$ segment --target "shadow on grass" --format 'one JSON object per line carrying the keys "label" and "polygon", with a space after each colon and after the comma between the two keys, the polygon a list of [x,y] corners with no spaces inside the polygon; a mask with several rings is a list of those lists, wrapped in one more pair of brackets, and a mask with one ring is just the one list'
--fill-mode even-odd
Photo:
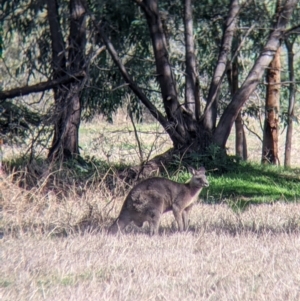
{"label": "shadow on grass", "polygon": [[[196,236],[202,235],[205,233],[215,233],[218,235],[228,235],[232,236],[252,234],[259,235],[297,234],[300,234],[300,224],[299,219],[291,218],[281,225],[260,224],[254,221],[246,224],[241,221],[235,220],[229,220],[221,219],[216,222],[199,224],[196,226],[192,224],[186,232],[178,232],[177,228],[172,226],[168,227],[159,226],[159,236],[186,235],[184,234],[191,233]],[[2,240],[6,236],[17,238],[25,234],[33,235],[40,234],[44,235],[50,238],[66,238],[73,235],[83,235],[92,233],[98,235],[105,234],[111,237],[123,235],[149,235],[149,228],[147,225],[141,228],[131,224],[127,226],[124,232],[116,235],[112,235],[106,234],[110,224],[100,225],[95,221],[88,221],[84,224],[81,224],[70,227],[63,227],[59,228],[53,225],[46,225],[37,224],[22,228],[14,227],[3,229],[0,232]]]}
{"label": "shadow on grass", "polygon": [[214,175],[212,172],[209,177],[210,185],[206,190],[203,190],[202,195],[205,203],[212,203],[227,202],[229,206],[234,209],[244,210],[251,204],[272,203],[276,201],[296,202],[300,200],[300,169],[287,169],[271,166],[248,164],[244,163],[239,166],[235,172],[231,172],[221,175]]}

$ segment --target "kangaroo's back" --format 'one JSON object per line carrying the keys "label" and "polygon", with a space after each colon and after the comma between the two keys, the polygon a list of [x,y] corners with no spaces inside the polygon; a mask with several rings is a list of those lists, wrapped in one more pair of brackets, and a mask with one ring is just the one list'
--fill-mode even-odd
{"label": "kangaroo's back", "polygon": [[142,226],[145,221],[148,221],[150,225],[150,234],[157,233],[158,229],[160,215],[167,211],[172,210],[177,221],[179,230],[187,229],[188,225],[188,214],[194,202],[197,198],[202,188],[208,186],[208,182],[205,175],[205,170],[203,166],[198,170],[189,167],[189,171],[193,174],[191,180],[185,184],[179,183],[168,179],[156,177],[150,178],[142,181],[132,188],[125,200],[119,216],[109,230],[110,233],[114,233],[126,227],[126,225],[132,221],[138,226]]}
{"label": "kangaroo's back", "polygon": [[[149,191],[155,191],[157,195],[164,199],[166,203],[166,205],[171,206],[173,201],[180,192],[186,190],[186,185],[181,183],[176,182],[165,178],[155,177],[141,181],[140,183],[139,183],[130,191],[129,196],[146,193],[144,192]],[[126,201],[129,198],[126,198],[125,203]]]}

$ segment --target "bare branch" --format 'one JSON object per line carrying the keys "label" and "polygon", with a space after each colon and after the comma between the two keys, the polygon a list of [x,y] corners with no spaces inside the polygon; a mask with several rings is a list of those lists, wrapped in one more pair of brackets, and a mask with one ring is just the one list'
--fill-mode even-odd
{"label": "bare branch", "polygon": [[285,32],[284,36],[287,37],[291,35],[292,34],[298,34],[299,36],[300,32],[300,25],[297,25],[293,27],[285,31]]}
{"label": "bare branch", "polygon": [[15,97],[27,95],[31,93],[36,93],[51,89],[57,86],[58,85],[70,83],[75,81],[83,77],[85,77],[85,72],[81,71],[79,72],[71,75],[67,75],[63,77],[56,79],[38,83],[34,85],[17,88],[11,90],[5,91],[0,92],[0,100],[10,99]]}

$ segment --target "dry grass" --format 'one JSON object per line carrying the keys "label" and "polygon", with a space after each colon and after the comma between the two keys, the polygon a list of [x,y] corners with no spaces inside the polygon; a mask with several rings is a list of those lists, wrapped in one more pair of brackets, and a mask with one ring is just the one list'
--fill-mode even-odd
{"label": "dry grass", "polygon": [[[234,213],[226,204],[210,205],[199,203],[192,210],[189,232],[185,233],[177,233],[173,215],[169,212],[162,217],[159,236],[149,238],[147,224],[142,230],[129,226],[127,235],[119,236],[106,236],[105,231],[119,212],[124,197],[114,197],[101,181],[91,189],[82,186],[82,194],[78,197],[78,192],[81,188],[74,183],[64,187],[64,194],[58,189],[49,190],[45,193],[43,186],[27,190],[22,189],[9,177],[0,178],[0,258],[2,263],[0,277],[0,300],[173,300],[300,300],[300,203],[276,203],[272,205],[251,206],[244,212]],[[138,162],[139,157],[132,129],[126,128],[127,136],[123,134],[120,142],[120,129],[116,128],[109,131],[100,120],[98,124],[84,124],[81,131],[81,145],[83,153],[113,162],[119,159],[119,163]],[[151,151],[153,155],[170,146],[166,136],[149,138],[149,134],[140,134],[145,157]],[[251,160],[259,161],[260,151],[254,149],[259,143],[251,143]],[[292,163],[298,165],[297,155]],[[297,152],[298,144],[293,149]]]}
{"label": "dry grass", "polygon": [[250,206],[247,211],[237,214],[224,204],[214,205],[197,204],[191,214],[190,230],[186,233],[176,233],[174,219],[171,213],[164,214],[160,228],[160,235],[150,238],[147,234],[148,230],[147,226],[140,230],[130,226],[127,235],[119,236],[107,236],[104,231],[119,212],[121,204],[118,200],[111,201],[111,196],[101,186],[92,191],[87,191],[81,198],[75,195],[75,187],[71,187],[67,197],[52,193],[44,195],[40,190],[25,191],[14,185],[9,178],[4,178],[1,183],[1,205],[2,209],[1,226],[3,233],[0,242],[1,257],[0,300],[175,300],[300,300],[300,205],[279,203],[271,205]]}
{"label": "dry grass", "polygon": [[[139,141],[136,139],[133,126],[130,120],[125,120],[124,117],[119,117],[118,121],[115,122],[114,125],[108,124],[98,117],[94,119],[92,123],[83,123],[80,129],[80,136],[81,154],[107,161],[108,163],[127,164],[138,164],[142,161],[147,160],[155,156],[164,152],[172,147],[171,140],[160,124],[155,121],[148,124],[136,124],[137,132]],[[138,143],[140,143],[140,149],[139,151]]]}
{"label": "dry grass", "polygon": [[300,239],[298,235],[282,233],[275,236],[270,233],[259,235],[252,233],[244,233],[233,236],[227,233],[205,232],[183,234],[165,235],[152,238],[142,235],[129,235],[121,237],[109,237],[99,234],[73,235],[67,238],[48,239],[44,237],[21,237],[18,241],[8,238],[1,241],[2,256],[1,283],[0,296],[2,300],[241,300],[300,300],[300,279],[299,275],[300,265]]}

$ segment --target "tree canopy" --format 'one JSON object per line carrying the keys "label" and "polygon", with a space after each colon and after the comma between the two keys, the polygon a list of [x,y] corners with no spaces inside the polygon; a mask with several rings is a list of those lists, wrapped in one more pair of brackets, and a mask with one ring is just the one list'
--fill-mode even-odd
{"label": "tree canopy", "polygon": [[[273,1],[204,0],[200,2],[188,0],[177,1],[161,0],[122,0],[115,3],[110,1],[78,0],[63,1],[57,0],[39,1],[14,0],[4,1],[1,22],[3,37],[0,43],[2,54],[0,69],[2,80],[0,95],[2,110],[0,122],[2,135],[6,135],[13,123],[8,117],[13,115],[15,119],[26,121],[28,127],[46,127],[53,132],[48,133],[52,138],[49,155],[50,160],[60,156],[69,157],[79,154],[78,133],[81,119],[100,113],[111,119],[114,111],[123,104],[125,93],[133,93],[132,109],[138,112],[143,105],[165,129],[173,143],[175,150],[182,154],[188,151],[203,153],[213,144],[224,150],[231,129],[238,115],[252,109],[246,106],[254,92],[264,93],[264,74],[281,44],[284,48],[284,41],[293,42],[294,47],[299,48],[299,17],[300,5],[297,0]],[[233,94],[227,76],[232,62],[238,57],[239,80],[238,87]]]}

